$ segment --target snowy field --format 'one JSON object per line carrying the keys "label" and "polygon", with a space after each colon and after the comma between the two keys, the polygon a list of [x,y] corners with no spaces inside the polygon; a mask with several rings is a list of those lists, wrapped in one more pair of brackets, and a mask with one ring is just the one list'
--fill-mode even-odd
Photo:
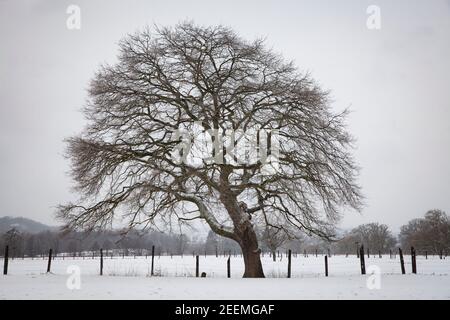
{"label": "snowy field", "polygon": [[[177,256],[167,256],[155,257],[155,276],[150,276],[151,258],[141,257],[109,257],[104,259],[104,276],[99,276],[99,258],[57,258],[52,261],[52,274],[46,274],[47,259],[10,259],[8,276],[0,275],[0,299],[450,299],[450,259],[440,259],[436,257],[417,256],[418,275],[411,274],[410,256],[405,256],[406,275],[402,275],[398,256],[390,260],[389,256],[365,258],[368,274],[364,276],[360,274],[359,260],[354,256],[333,256],[329,258],[329,277],[324,276],[324,257],[320,255],[307,257],[299,256],[292,258],[292,278],[287,280],[287,257],[273,262],[269,256],[262,257],[266,279],[242,279],[243,261],[240,257],[231,257],[231,279],[227,279],[226,257],[200,256],[200,272],[206,272],[208,278],[195,278],[195,259],[192,255],[183,257]],[[68,288],[67,281],[74,278],[73,267],[80,272],[80,289]],[[379,282],[379,289],[372,286],[377,277],[370,274],[372,269],[380,271]]]}

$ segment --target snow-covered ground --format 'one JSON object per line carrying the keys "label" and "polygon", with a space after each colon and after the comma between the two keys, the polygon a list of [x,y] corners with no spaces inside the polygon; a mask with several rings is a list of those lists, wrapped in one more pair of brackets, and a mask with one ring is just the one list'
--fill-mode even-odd
{"label": "snow-covered ground", "polygon": [[[329,277],[324,277],[324,256],[292,257],[292,278],[287,280],[287,258],[274,262],[267,256],[263,257],[263,265],[267,279],[242,279],[243,262],[241,257],[231,257],[231,279],[226,278],[226,257],[200,256],[200,272],[207,272],[207,278],[195,278],[195,258],[191,256],[169,256],[155,257],[155,276],[150,277],[151,257],[104,258],[104,276],[99,276],[99,259],[65,258],[58,258],[52,261],[52,274],[46,274],[47,260],[39,259],[20,259],[10,260],[8,276],[0,275],[0,299],[450,299],[450,259],[440,259],[436,257],[418,257],[417,262],[418,275],[411,274],[410,256],[405,256],[406,274],[402,276],[398,256],[392,260],[387,256],[366,258],[367,276],[360,275],[359,259],[354,256],[333,256],[329,258]],[[75,269],[80,271],[80,289],[74,288],[73,282],[76,275]],[[371,274],[379,270],[380,276]],[[72,285],[67,286],[68,280]]]}

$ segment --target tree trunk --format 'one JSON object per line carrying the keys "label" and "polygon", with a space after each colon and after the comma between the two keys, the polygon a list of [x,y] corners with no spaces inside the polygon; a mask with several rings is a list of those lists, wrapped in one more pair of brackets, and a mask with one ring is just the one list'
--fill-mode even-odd
{"label": "tree trunk", "polygon": [[[265,278],[260,257],[261,251],[259,247],[258,240],[252,224],[250,220],[249,214],[245,212],[245,207],[237,201],[236,196],[228,189],[221,193],[221,200],[234,224],[234,232],[233,237],[239,244],[241,248],[244,260],[245,270],[243,277],[246,278]],[[228,176],[232,171],[224,171],[220,173],[223,184],[228,184]]]}
{"label": "tree trunk", "polygon": [[274,262],[276,262],[276,253],[274,249],[272,252],[272,257]]}
{"label": "tree trunk", "polygon": [[253,228],[248,227],[245,232],[241,239],[240,244],[242,251],[244,260],[245,270],[243,277],[246,278],[265,278],[260,257],[261,250],[259,248],[257,238]]}

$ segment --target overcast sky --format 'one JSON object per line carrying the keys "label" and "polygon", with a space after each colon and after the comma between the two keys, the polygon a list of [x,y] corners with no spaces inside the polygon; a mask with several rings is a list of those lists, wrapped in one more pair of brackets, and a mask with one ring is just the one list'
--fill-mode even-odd
{"label": "overcast sky", "polygon": [[[79,110],[85,104],[88,81],[101,63],[116,61],[117,43],[123,36],[147,25],[173,25],[182,20],[191,19],[202,25],[225,24],[246,38],[266,37],[268,46],[295,62],[300,70],[307,71],[325,88],[331,90],[336,111],[349,106],[353,112],[349,119],[349,129],[357,139],[356,160],[362,169],[359,181],[363,188],[366,205],[361,214],[349,212],[340,225],[346,228],[362,223],[376,221],[390,225],[394,231],[411,219],[422,216],[428,209],[437,208],[450,212],[450,0],[420,1],[211,1],[122,1],[0,0],[0,215],[22,216],[55,225],[54,206],[75,198],[70,189],[69,162],[62,156],[64,149],[63,139],[81,131],[85,121]],[[72,3],[81,8],[81,30],[69,30],[66,25],[67,8]],[[369,5],[377,5],[381,10],[381,30],[369,30],[366,23],[369,16],[365,11]]]}

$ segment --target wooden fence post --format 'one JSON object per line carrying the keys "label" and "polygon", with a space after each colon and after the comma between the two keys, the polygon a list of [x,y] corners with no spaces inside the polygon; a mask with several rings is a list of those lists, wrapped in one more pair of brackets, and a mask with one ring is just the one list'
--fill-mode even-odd
{"label": "wooden fence post", "polygon": [[154,261],[155,247],[156,246],[152,245],[152,252],[151,267],[151,276],[155,275],[154,274]]}
{"label": "wooden fence post", "polygon": [[405,270],[404,261],[403,254],[401,248],[399,248],[399,252],[401,267],[402,274],[405,274]]}
{"label": "wooden fence post", "polygon": [[199,257],[197,254],[196,259],[196,277],[199,277]]}
{"label": "wooden fence post", "polygon": [[364,253],[364,247],[362,244],[360,248],[360,253],[359,253],[361,269],[361,274],[364,275],[366,274],[365,262]]}
{"label": "wooden fence post", "polygon": [[103,275],[103,249],[100,249],[100,275]]}
{"label": "wooden fence post", "polygon": [[8,266],[9,250],[9,246],[7,245],[5,246],[4,263],[3,274],[6,275],[7,275],[8,270]]}
{"label": "wooden fence post", "polygon": [[326,254],[324,258],[325,260],[325,276],[328,277],[328,257]]}
{"label": "wooden fence post", "polygon": [[227,262],[227,277],[230,278],[231,278],[231,270],[230,261],[230,257],[228,257]]}
{"label": "wooden fence post", "polygon": [[413,274],[417,274],[416,257],[416,253],[414,247],[411,247],[411,254],[412,268],[412,272]]}
{"label": "wooden fence post", "polygon": [[290,278],[291,278],[291,251],[289,248],[288,253],[288,273],[287,277]]}
{"label": "wooden fence post", "polygon": [[47,268],[47,273],[50,273],[51,271],[51,267],[52,253],[52,249],[49,249],[48,263]]}

